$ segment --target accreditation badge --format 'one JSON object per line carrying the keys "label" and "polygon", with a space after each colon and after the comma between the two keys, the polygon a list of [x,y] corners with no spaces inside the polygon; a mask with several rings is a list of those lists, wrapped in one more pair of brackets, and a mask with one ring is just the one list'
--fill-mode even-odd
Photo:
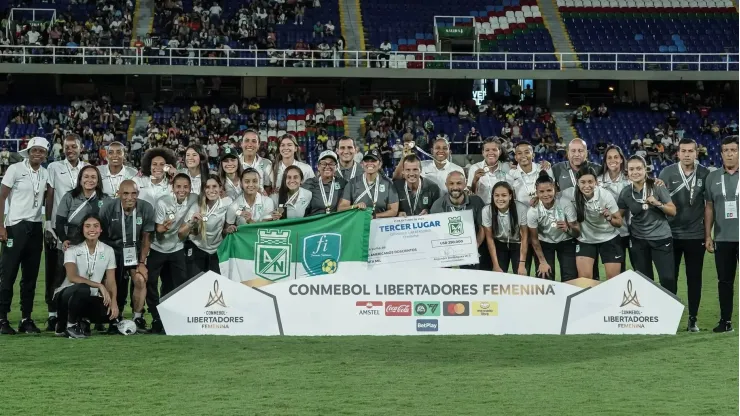
{"label": "accreditation badge", "polygon": [[737,206],[737,201],[725,201],[725,219],[737,219],[738,217]]}
{"label": "accreditation badge", "polygon": [[379,188],[379,192],[385,192],[386,189],[384,184],[381,184]]}
{"label": "accreditation badge", "polygon": [[124,267],[134,267],[138,265],[138,258],[135,245],[128,247],[123,247],[123,259]]}
{"label": "accreditation badge", "polygon": [[428,204],[429,200],[427,196],[424,196],[422,200],[422,202],[424,205]]}

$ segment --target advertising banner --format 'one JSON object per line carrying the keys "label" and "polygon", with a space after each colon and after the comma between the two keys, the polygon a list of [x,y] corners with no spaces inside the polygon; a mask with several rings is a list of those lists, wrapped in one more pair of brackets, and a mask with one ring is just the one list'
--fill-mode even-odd
{"label": "advertising banner", "polygon": [[473,27],[467,27],[458,26],[454,27],[437,27],[439,38],[446,39],[458,39],[475,38],[475,32]]}
{"label": "advertising banner", "polygon": [[472,211],[465,211],[409,217],[401,217],[372,220],[370,231],[370,245],[368,251],[368,268],[403,265],[405,267],[445,267],[474,264],[479,263],[475,229]]}

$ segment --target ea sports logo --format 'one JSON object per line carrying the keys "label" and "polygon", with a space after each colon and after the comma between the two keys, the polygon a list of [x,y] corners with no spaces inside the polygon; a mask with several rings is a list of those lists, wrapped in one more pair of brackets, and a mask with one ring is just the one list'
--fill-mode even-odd
{"label": "ea sports logo", "polygon": [[416,305],[415,311],[417,315],[422,315],[426,314],[427,310],[426,304],[420,303]]}

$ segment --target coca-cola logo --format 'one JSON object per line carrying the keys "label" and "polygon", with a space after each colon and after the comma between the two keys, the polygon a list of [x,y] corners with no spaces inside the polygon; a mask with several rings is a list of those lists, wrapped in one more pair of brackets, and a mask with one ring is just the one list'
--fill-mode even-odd
{"label": "coca-cola logo", "polygon": [[386,301],[385,312],[385,316],[411,316],[411,301]]}

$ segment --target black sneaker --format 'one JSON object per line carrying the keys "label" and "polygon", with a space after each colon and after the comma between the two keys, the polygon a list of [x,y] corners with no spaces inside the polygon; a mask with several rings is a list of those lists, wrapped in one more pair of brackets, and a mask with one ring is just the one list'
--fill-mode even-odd
{"label": "black sneaker", "polygon": [[16,333],[15,329],[12,328],[8,320],[0,320],[0,334],[5,335],[15,335]]}
{"label": "black sneaker", "polygon": [[713,330],[714,333],[732,332],[733,330],[732,326],[731,321],[720,320],[718,324]]}
{"label": "black sneaker", "polygon": [[120,333],[119,331],[116,323],[109,323],[106,334],[109,335],[120,335]]}
{"label": "black sneaker", "polygon": [[82,326],[83,325],[77,324],[74,325],[66,328],[66,333],[69,338],[80,339],[86,338],[87,337],[84,332]]}
{"label": "black sneaker", "polygon": [[94,329],[96,332],[103,333],[107,331],[107,329],[103,323],[96,323],[94,327]]}
{"label": "black sneaker", "polygon": [[161,321],[157,319],[156,319],[152,321],[151,327],[149,332],[153,334],[164,334],[164,330],[163,325]]}
{"label": "black sneaker", "polygon": [[58,319],[55,328],[54,335],[58,337],[66,337],[68,336],[66,330],[66,322],[63,322],[59,320]]}
{"label": "black sneaker", "polygon": [[139,318],[134,319],[137,329],[137,333],[146,333],[147,331],[147,325],[146,321],[143,317],[139,317]]}
{"label": "black sneaker", "polygon": [[58,320],[58,316],[49,316],[49,317],[46,322],[46,331],[48,332],[52,332],[56,330],[56,325]]}
{"label": "black sneaker", "polygon": [[32,319],[28,318],[23,320],[22,320],[18,328],[18,332],[28,334],[38,334],[41,332],[39,328],[35,325],[35,323]]}
{"label": "black sneaker", "polygon": [[80,323],[80,325],[85,336],[87,337],[91,336],[92,333],[91,328],[92,327],[91,322],[85,319],[83,319]]}
{"label": "black sneaker", "polygon": [[700,332],[700,330],[698,326],[697,325],[697,318],[692,316],[690,316],[688,322],[687,331],[690,332]]}

